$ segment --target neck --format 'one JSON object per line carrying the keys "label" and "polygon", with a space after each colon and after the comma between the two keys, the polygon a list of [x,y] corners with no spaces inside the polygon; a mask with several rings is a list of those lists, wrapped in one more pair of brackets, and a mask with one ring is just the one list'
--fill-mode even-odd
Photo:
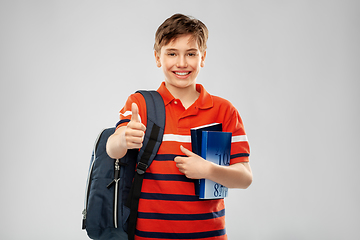
{"label": "neck", "polygon": [[196,85],[192,85],[188,87],[184,88],[177,88],[166,84],[166,86],[169,91],[175,98],[180,100],[185,108],[187,109],[189,107],[197,100],[200,95],[200,93],[196,91]]}

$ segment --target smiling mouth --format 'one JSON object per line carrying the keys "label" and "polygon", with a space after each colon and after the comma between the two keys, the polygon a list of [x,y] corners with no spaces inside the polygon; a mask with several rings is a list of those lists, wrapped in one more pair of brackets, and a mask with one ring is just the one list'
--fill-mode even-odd
{"label": "smiling mouth", "polygon": [[183,76],[189,75],[191,72],[174,72],[176,75]]}

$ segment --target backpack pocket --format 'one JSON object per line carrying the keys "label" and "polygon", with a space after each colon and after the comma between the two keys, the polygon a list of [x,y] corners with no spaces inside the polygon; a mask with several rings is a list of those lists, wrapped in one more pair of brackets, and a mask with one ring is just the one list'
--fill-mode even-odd
{"label": "backpack pocket", "polygon": [[[108,184],[114,179],[108,178],[96,178],[91,181],[89,200],[86,211],[86,229],[89,237],[93,239],[98,239],[106,228],[113,228],[117,222],[114,222],[114,203],[116,203],[114,197],[115,192],[115,188],[107,188]],[[96,191],[100,189],[104,189],[101,191]]]}

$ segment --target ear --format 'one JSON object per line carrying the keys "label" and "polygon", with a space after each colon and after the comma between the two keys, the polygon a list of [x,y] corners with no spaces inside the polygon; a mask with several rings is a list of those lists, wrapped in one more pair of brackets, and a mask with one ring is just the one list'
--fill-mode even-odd
{"label": "ear", "polygon": [[160,57],[160,53],[159,53],[155,50],[154,49],[154,54],[156,62],[157,67],[161,68],[159,67],[161,67]]}
{"label": "ear", "polygon": [[205,50],[202,55],[201,57],[201,61],[200,66],[202,67],[206,66],[205,65],[206,51],[207,50]]}

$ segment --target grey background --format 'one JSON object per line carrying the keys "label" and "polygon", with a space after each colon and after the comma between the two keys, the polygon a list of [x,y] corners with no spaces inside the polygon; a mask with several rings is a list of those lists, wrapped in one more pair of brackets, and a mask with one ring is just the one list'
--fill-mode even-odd
{"label": "grey background", "polygon": [[248,190],[231,190],[227,204],[227,228],[229,239],[265,240],[274,239],[360,239],[359,174],[359,122],[360,2],[355,0],[271,1],[132,1],[108,0],[104,1],[2,0],[0,4],[0,110],[1,114],[0,135],[0,182],[1,186],[0,211],[0,239],[87,239],[86,233],[80,230],[87,172],[94,139],[102,128],[112,126],[118,121],[118,114],[128,95],[138,89],[157,89],[163,79],[161,70],[156,67],[152,48],[156,29],[166,18],[177,12],[192,15],[202,20],[210,30],[206,63],[198,78],[210,93],[228,98],[238,109],[243,119],[251,147],[251,164],[254,175],[253,185]]}

